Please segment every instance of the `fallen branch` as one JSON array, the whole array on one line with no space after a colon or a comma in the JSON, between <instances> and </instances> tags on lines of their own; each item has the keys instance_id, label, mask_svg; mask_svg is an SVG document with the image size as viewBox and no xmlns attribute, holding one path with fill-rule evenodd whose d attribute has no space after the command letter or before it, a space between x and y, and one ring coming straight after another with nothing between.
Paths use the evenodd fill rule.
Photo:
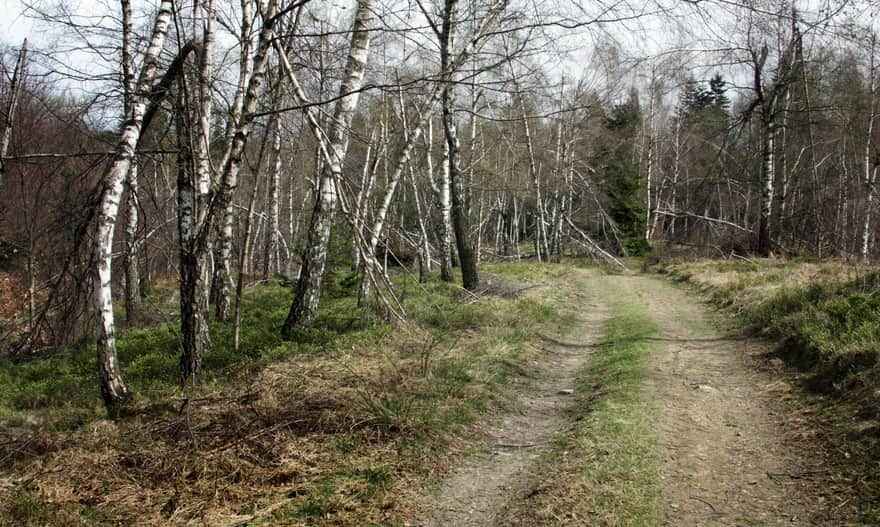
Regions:
<instances>
[{"instance_id":1,"label":"fallen branch","mask_svg":"<svg viewBox=\"0 0 880 527\"><path fill-rule=\"evenodd\" d=\"M627 269L626 265L618 259L603 249L584 232L573 223L570 218L566 217L565 219L569 226L585 240L586 242L585 246L593 252L600 254L606 261L625 269Z\"/></svg>"},{"instance_id":2,"label":"fallen branch","mask_svg":"<svg viewBox=\"0 0 880 527\"><path fill-rule=\"evenodd\" d=\"M748 233L754 233L751 229L739 225L730 221L685 211L673 211L655 210L654 213L661 215L669 216L677 218L682 217L689 217L715 223L723 224Z\"/></svg>"},{"instance_id":3,"label":"fallen branch","mask_svg":"<svg viewBox=\"0 0 880 527\"><path fill-rule=\"evenodd\" d=\"M702 502L707 505L711 509L713 513L717 513L718 512L712 503L702 498L695 496L690 496L690 500L691 499Z\"/></svg>"}]
</instances>

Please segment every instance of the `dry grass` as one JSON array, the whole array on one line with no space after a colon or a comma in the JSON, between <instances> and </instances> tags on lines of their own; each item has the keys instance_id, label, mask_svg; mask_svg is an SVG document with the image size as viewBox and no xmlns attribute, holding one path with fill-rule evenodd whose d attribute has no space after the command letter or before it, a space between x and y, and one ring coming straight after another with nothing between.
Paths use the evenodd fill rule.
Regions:
<instances>
[{"instance_id":1,"label":"dry grass","mask_svg":"<svg viewBox=\"0 0 880 527\"><path fill-rule=\"evenodd\" d=\"M513 514L519 525L600 526L644 526L658 524L655 502L659 484L655 426L657 418L656 400L645 384L646 364L654 350L647 339L656 333L656 325L648 315L644 306L629 299L617 299L612 305L612 316L604 326L603 345L597 348L590 361L579 374L575 408L576 423L568 433L559 438L537 467L538 484Z\"/></svg>"},{"instance_id":2,"label":"dry grass","mask_svg":"<svg viewBox=\"0 0 880 527\"><path fill-rule=\"evenodd\" d=\"M490 408L502 384L538 352L526 342L547 325L559 323L557 314L535 299L511 300L508 292L525 286L505 286L501 295L483 298L468 308L467 323L457 324L444 317L442 329L411 324L397 328L382 339L298 356L268 365L258 371L246 371L211 389L150 404L119 420L94 420L71 432L45 432L35 425L0 447L0 525L400 525L414 516L422 487L445 472L452 456L465 445L468 425L480 411Z\"/></svg>"}]
</instances>

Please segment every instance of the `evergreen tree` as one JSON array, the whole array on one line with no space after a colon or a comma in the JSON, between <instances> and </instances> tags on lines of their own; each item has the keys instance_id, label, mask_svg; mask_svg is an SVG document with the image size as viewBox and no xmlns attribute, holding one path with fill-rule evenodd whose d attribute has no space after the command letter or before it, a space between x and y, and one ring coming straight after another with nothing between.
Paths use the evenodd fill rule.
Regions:
<instances>
[{"instance_id":1,"label":"evergreen tree","mask_svg":"<svg viewBox=\"0 0 880 527\"><path fill-rule=\"evenodd\" d=\"M633 151L638 133L638 127L641 121L641 110L636 90L631 90L627 101L613 106L603 124L608 133L600 149L599 160L603 171L602 190L608 198L608 213L619 229L619 237L625 252L630 255L642 255L649 251L650 247L644 238L646 211L643 188L638 163L634 161Z\"/></svg>"}]
</instances>

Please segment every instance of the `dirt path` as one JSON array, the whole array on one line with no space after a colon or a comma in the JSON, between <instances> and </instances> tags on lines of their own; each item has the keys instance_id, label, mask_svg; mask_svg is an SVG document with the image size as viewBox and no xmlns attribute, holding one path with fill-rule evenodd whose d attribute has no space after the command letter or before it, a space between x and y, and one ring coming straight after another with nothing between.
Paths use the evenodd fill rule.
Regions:
<instances>
[{"instance_id":1,"label":"dirt path","mask_svg":"<svg viewBox=\"0 0 880 527\"><path fill-rule=\"evenodd\" d=\"M661 409L657 423L661 489L657 503L661 525L693 526L846 525L835 520L822 493L822 468L790 437L770 379L747 364L747 357L760 345L724 335L711 327L711 316L692 296L659 279L645 276L606 276L594 271L578 271L577 293L583 303L581 322L560 340L579 345L552 344L534 382L513 387L516 393L514 409L487 431L487 452L471 458L443 484L433 501L435 508L420 525L449 527L505 525L503 510L525 506L531 488L549 475L536 475L530 470L547 443L570 428L569 398L559 391L571 389L576 371L589 359L589 345L599 340L609 301L624 298L637 298L644 302L660 329L647 384L656 394Z\"/></svg>"},{"instance_id":2,"label":"dirt path","mask_svg":"<svg viewBox=\"0 0 880 527\"><path fill-rule=\"evenodd\" d=\"M548 336L542 344L546 351L545 361L537 367L531 379L522 379L513 386L509 412L486 426L486 437L483 451L471 457L448 478L432 501L435 507L419 525L433 527L493 526L507 505L530 492L532 478L529 469L553 440L570 426L569 408L576 374L587 358L591 347L600 337L606 312L603 306L582 293L596 288L596 276L591 273L578 273L576 291L567 292L567 301L575 301L583 306L574 330L563 336Z\"/></svg>"},{"instance_id":3,"label":"dirt path","mask_svg":"<svg viewBox=\"0 0 880 527\"><path fill-rule=\"evenodd\" d=\"M784 410L775 400L772 381L746 364L749 354L762 351L761 345L741 338L729 338L711 327L711 316L692 296L657 278L635 276L618 279L623 289L642 298L661 330L655 368L648 380L661 402L661 416L659 424L662 486L659 503L666 525L717 525L732 526L833 524L822 518L821 496L810 480L823 471L801 448L792 444L781 414Z\"/></svg>"}]
</instances>

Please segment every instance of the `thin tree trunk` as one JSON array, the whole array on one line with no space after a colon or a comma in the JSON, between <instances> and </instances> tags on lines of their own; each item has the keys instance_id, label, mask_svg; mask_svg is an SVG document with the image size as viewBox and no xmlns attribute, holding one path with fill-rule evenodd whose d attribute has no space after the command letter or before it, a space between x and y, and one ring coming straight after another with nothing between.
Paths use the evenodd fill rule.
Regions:
<instances>
[{"instance_id":1,"label":"thin tree trunk","mask_svg":"<svg viewBox=\"0 0 880 527\"><path fill-rule=\"evenodd\" d=\"M656 206L656 202L652 200L654 172L655 143L654 136L655 106L655 79L652 71L649 111L648 124L646 134L646 215L646 222L645 239L650 242L653 229L653 220L652 222L653 211Z\"/></svg>"},{"instance_id":2,"label":"thin tree trunk","mask_svg":"<svg viewBox=\"0 0 880 527\"><path fill-rule=\"evenodd\" d=\"M126 322L130 325L135 325L140 317L142 303L141 294L141 287L138 233L139 218L138 179L138 166L136 160L133 160L126 181L128 193L125 228L125 243L126 247L124 256L125 296Z\"/></svg>"},{"instance_id":3,"label":"thin tree trunk","mask_svg":"<svg viewBox=\"0 0 880 527\"><path fill-rule=\"evenodd\" d=\"M869 76L870 74L869 84L870 109L868 117L868 125L864 155L864 181L866 196L866 202L862 228L860 248L860 255L863 262L867 262L869 257L870 226L874 194L874 185L878 168L871 158L871 150L874 122L876 115L876 93L875 48L876 36L872 35L870 50L871 54Z\"/></svg>"},{"instance_id":4,"label":"thin tree trunk","mask_svg":"<svg viewBox=\"0 0 880 527\"><path fill-rule=\"evenodd\" d=\"M359 0L352 31L351 43L343 81L340 87L340 97L336 106L328 135L331 157L321 174L318 195L313 212L300 274L294 300L287 318L282 328L282 336L287 339L295 326L312 326L320 299L321 287L326 264L330 233L334 221L338 200L336 182L341 179L344 161L348 146L349 130L359 98L359 92L365 73L374 19L374 0Z\"/></svg>"},{"instance_id":5,"label":"thin tree trunk","mask_svg":"<svg viewBox=\"0 0 880 527\"><path fill-rule=\"evenodd\" d=\"M410 164L409 175L419 229L419 281L423 283L427 281L428 275L431 270L431 259L430 246L428 240L428 234L419 191L414 170Z\"/></svg>"},{"instance_id":6,"label":"thin tree trunk","mask_svg":"<svg viewBox=\"0 0 880 527\"><path fill-rule=\"evenodd\" d=\"M217 222L230 207L237 186L243 155L265 76L268 59L269 48L274 38L274 25L277 21L278 0L272 0L266 9L254 59L253 72L248 82L242 109L242 115L232 136L219 184L203 216L192 235L191 254L194 261L187 260L187 264L196 265L199 272L184 270L182 261L181 276L189 275L185 285L198 290L181 291L182 317L181 327L184 332L184 348L181 357L181 378L185 384L197 385L201 383L201 363L202 353L210 343L196 334L188 337L186 330L200 329L199 323L204 322L207 328L207 263L212 245L217 232ZM184 306L184 297L194 304L195 309ZM183 277L180 286L184 287ZM191 325L186 320L189 316ZM205 309L201 313L197 309Z\"/></svg>"},{"instance_id":7,"label":"thin tree trunk","mask_svg":"<svg viewBox=\"0 0 880 527\"><path fill-rule=\"evenodd\" d=\"M105 404L111 409L128 398L129 392L123 381L117 360L112 291L112 251L113 237L123 186L123 182L130 169L135 149L142 132L141 127L154 77L158 68L159 55L164 45L172 13L172 0L162 0L156 18L151 38L145 54L137 85L136 97L131 114L127 116L116 150L103 175L103 185L96 223L92 254L93 302L97 318L97 352L101 393Z\"/></svg>"},{"instance_id":8,"label":"thin tree trunk","mask_svg":"<svg viewBox=\"0 0 880 527\"><path fill-rule=\"evenodd\" d=\"M453 233L451 207L451 187L449 169L450 149L448 141L444 139L442 147L441 165L439 175L440 179L439 184L439 195L438 199L441 219L441 241L440 245L441 251L441 278L443 281L450 282L454 280L452 268L453 263L452 242Z\"/></svg>"},{"instance_id":9,"label":"thin tree trunk","mask_svg":"<svg viewBox=\"0 0 880 527\"><path fill-rule=\"evenodd\" d=\"M357 240L363 237L363 228L367 220L366 214L367 210L366 205L371 200L373 184L375 180L375 169L379 155L377 151L373 156L373 150L376 139L376 129L372 128L368 142L364 160L360 183L354 205L354 225L359 234L353 241L351 251L351 269L353 272L358 270L361 265L361 252Z\"/></svg>"},{"instance_id":10,"label":"thin tree trunk","mask_svg":"<svg viewBox=\"0 0 880 527\"><path fill-rule=\"evenodd\" d=\"M774 141L775 131L771 123L765 123L762 127L762 157L760 182L761 188L761 194L757 251L760 256L768 257L771 251L771 234L770 230L772 219L773 188L774 176Z\"/></svg>"},{"instance_id":11,"label":"thin tree trunk","mask_svg":"<svg viewBox=\"0 0 880 527\"><path fill-rule=\"evenodd\" d=\"M5 173L5 161L10 143L14 120L25 72L25 68L27 51L27 38L22 43L9 87L9 99L6 111L6 121L0 139L0 187L2 187Z\"/></svg>"},{"instance_id":12,"label":"thin tree trunk","mask_svg":"<svg viewBox=\"0 0 880 527\"><path fill-rule=\"evenodd\" d=\"M125 229L125 254L123 263L125 280L125 300L126 320L129 325L134 325L140 316L141 304L141 286L137 234L139 221L138 176L138 163L134 154L126 180L126 185L128 193ZM122 63L124 98L124 116L132 115L136 85L132 52L132 16L130 0L121 0L123 41L122 52Z\"/></svg>"},{"instance_id":13,"label":"thin tree trunk","mask_svg":"<svg viewBox=\"0 0 880 527\"><path fill-rule=\"evenodd\" d=\"M270 180L269 195L269 205L266 248L263 273L265 280L280 272L280 261L279 218L280 210L279 199L282 169L281 144L281 132L280 119L276 119L272 131L272 150L274 162Z\"/></svg>"},{"instance_id":14,"label":"thin tree trunk","mask_svg":"<svg viewBox=\"0 0 880 527\"><path fill-rule=\"evenodd\" d=\"M215 313L218 320L223 321L228 320L230 311L230 298L235 284L233 283L231 261L233 249L233 240L234 212L231 200L220 221L215 248L215 261L211 295L215 306ZM232 143L233 135L241 119L248 83L254 62L251 58L252 43L251 38L251 19L252 13L251 0L241 0L242 15L241 20L241 58L238 81L230 115L227 122L226 141L227 147L220 165L225 167Z\"/></svg>"},{"instance_id":15,"label":"thin tree trunk","mask_svg":"<svg viewBox=\"0 0 880 527\"><path fill-rule=\"evenodd\" d=\"M265 157L265 150L269 135L265 135L260 145L256 169L254 173L254 184L249 201L245 220L241 251L239 257L238 273L235 290L235 305L233 319L233 345L236 352L240 351L241 316L242 310L242 302L244 282L247 275L246 270L248 258L252 253L254 225L253 221L257 198L259 194L262 168ZM268 130L278 130L280 119L279 114L273 113L268 124ZM280 97L275 97L274 106L276 110L280 101ZM273 151L275 147L274 142L277 136L273 133ZM275 157L276 163L278 158L275 151Z\"/></svg>"}]
</instances>

